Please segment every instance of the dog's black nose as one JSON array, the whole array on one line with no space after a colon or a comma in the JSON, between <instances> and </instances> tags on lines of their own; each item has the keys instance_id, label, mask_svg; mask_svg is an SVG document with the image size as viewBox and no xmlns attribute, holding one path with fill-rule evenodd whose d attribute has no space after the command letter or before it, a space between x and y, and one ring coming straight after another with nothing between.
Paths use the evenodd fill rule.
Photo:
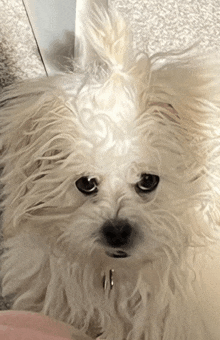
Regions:
<instances>
[{"instance_id":1,"label":"dog's black nose","mask_svg":"<svg viewBox=\"0 0 220 340\"><path fill-rule=\"evenodd\" d=\"M104 242L109 246L115 248L117 248L129 246L131 239L133 231L133 229L129 222L126 220L118 219L114 219L116 220L109 220L104 223L102 227L102 234L104 237Z\"/></svg>"}]
</instances>

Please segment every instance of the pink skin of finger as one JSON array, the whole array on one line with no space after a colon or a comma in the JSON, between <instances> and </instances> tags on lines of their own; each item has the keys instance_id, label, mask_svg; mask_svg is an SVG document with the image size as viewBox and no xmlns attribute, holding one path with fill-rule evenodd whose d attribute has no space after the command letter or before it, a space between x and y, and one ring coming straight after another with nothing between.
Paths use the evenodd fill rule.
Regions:
<instances>
[{"instance_id":1,"label":"pink skin of finger","mask_svg":"<svg viewBox=\"0 0 220 340\"><path fill-rule=\"evenodd\" d=\"M0 339L9 340L62 340L71 339L71 333L72 327L63 323L59 322L41 314L26 312L8 311L0 312Z\"/></svg>"}]
</instances>

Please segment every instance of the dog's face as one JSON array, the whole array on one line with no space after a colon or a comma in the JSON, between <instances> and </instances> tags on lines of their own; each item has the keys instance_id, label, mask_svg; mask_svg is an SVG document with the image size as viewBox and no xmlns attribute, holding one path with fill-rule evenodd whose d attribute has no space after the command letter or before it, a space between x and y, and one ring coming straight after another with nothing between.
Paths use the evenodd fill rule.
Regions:
<instances>
[{"instance_id":1,"label":"dog's face","mask_svg":"<svg viewBox=\"0 0 220 340\"><path fill-rule=\"evenodd\" d=\"M188 187L184 186L184 175L186 168L183 159L183 150L178 135L178 119L177 112L169 105L153 104L140 115L134 101L130 101L131 94L124 93L121 88L121 96L124 100L122 105L117 92L110 94L115 105L105 104L104 108L93 103L94 93L88 94L86 101L84 95L78 95L77 100L68 110L62 106L63 114L62 128L57 120L52 108L47 118L55 122L52 130L56 131L60 130L59 134L46 143L46 147L38 157L39 163L32 181L32 190L41 195L30 208L32 216L35 220L35 226L42 220L44 225L41 229L41 233L45 234L55 242L56 247L73 259L82 257L86 254L98 253L103 259L110 258L114 261L127 260L148 261L165 254L173 249L174 244L179 246L184 244L187 231L183 230L184 214ZM101 94L99 89L99 100L104 103L105 95L100 99ZM124 119L123 110L128 118ZM43 127L38 127L40 132Z\"/></svg>"},{"instance_id":2,"label":"dog's face","mask_svg":"<svg viewBox=\"0 0 220 340\"><path fill-rule=\"evenodd\" d=\"M43 242L50 245L55 253L66 256L71 262L98 258L108 262L114 262L113 266L134 262L139 264L148 262L158 258L177 258L186 246L193 231L190 221L191 217L189 212L194 203L191 197L201 191L198 172L192 170L196 149L194 144L191 148L189 137L178 113L169 103L150 101L141 94L129 79L109 74L106 81L98 84L96 80L85 82L84 77L79 84L78 89L70 96L67 88L69 83L74 83L74 75L65 78L67 85L62 83L62 91L44 84L46 91L41 94L41 83L36 84L36 96L32 96L27 107L28 96L20 105L20 110L26 114L20 115L17 122L19 129L10 129L9 141L12 155L10 165L12 179L8 182L12 188L11 203L7 205L5 236L10 236L26 228L42 236Z\"/></svg>"},{"instance_id":3,"label":"dog's face","mask_svg":"<svg viewBox=\"0 0 220 340\"><path fill-rule=\"evenodd\" d=\"M188 198L194 189L187 176L187 167L190 161L186 158L187 153L185 136L181 132L181 126L177 112L168 104L160 103L148 103L140 109L136 88L117 79L116 82L97 86L86 85L71 98L65 91L62 95L46 92L45 102L35 114L31 114L24 123L22 136L19 142L25 152L20 152L14 166L19 168L16 178L20 200L15 200L8 215L20 218L19 226L31 228L41 235L59 251L64 252L71 260L95 253L104 259L108 258L114 261L147 261L171 253L175 256L174 247L178 252L184 245L190 228L185 212L188 208ZM18 179L25 174L26 180ZM16 135L11 137L12 141L16 139ZM37 106L41 98L37 98Z\"/></svg>"}]
</instances>

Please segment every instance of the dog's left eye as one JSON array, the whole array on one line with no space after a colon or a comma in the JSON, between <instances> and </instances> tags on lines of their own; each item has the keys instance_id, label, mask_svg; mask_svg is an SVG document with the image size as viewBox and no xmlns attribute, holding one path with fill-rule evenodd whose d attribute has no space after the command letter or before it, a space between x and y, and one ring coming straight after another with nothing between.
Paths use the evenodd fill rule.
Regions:
<instances>
[{"instance_id":1,"label":"dog's left eye","mask_svg":"<svg viewBox=\"0 0 220 340\"><path fill-rule=\"evenodd\" d=\"M78 190L84 194L86 195L90 195L98 192L98 187L97 189L98 184L96 179L95 178L91 178L86 176L82 176L84 177L79 178L75 183Z\"/></svg>"},{"instance_id":2,"label":"dog's left eye","mask_svg":"<svg viewBox=\"0 0 220 340\"><path fill-rule=\"evenodd\" d=\"M160 178L159 180L159 176L151 174L145 174L145 173L141 175L141 177L140 181L136 183L136 190L140 193L148 193L154 190L155 190L158 185Z\"/></svg>"}]
</instances>

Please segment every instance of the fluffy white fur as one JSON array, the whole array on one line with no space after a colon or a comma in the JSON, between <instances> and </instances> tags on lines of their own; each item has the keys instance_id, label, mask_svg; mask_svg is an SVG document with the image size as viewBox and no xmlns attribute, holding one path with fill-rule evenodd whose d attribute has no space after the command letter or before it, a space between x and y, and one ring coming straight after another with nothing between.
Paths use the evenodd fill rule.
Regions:
<instances>
[{"instance_id":1,"label":"fluffy white fur","mask_svg":"<svg viewBox=\"0 0 220 340\"><path fill-rule=\"evenodd\" d=\"M220 255L219 242L220 168L220 112L219 101L220 78L219 63L214 60L175 54L149 57L143 53L135 54L131 47L131 39L125 23L118 14L95 10L91 16L88 27L85 33L94 58L89 65L78 65L77 71L54 77L26 82L5 89L1 96L1 129L3 201L3 219L4 253L2 260L3 296L13 296L13 309L41 312L71 324L82 331L81 340L87 334L92 338L102 333L102 338L122 340L126 339L139 340L220 340ZM136 229L136 241L129 251L129 258L114 258L106 255L108 248L100 239L100 229L105 222L116 217L130 222ZM140 194L134 189L142 173L159 175L160 179L158 187L149 194ZM95 177L98 182L98 194L86 196L78 190L75 183L81 176ZM114 268L114 287L110 290L108 274ZM105 274L107 288L103 290L103 278Z\"/></svg>"}]
</instances>

